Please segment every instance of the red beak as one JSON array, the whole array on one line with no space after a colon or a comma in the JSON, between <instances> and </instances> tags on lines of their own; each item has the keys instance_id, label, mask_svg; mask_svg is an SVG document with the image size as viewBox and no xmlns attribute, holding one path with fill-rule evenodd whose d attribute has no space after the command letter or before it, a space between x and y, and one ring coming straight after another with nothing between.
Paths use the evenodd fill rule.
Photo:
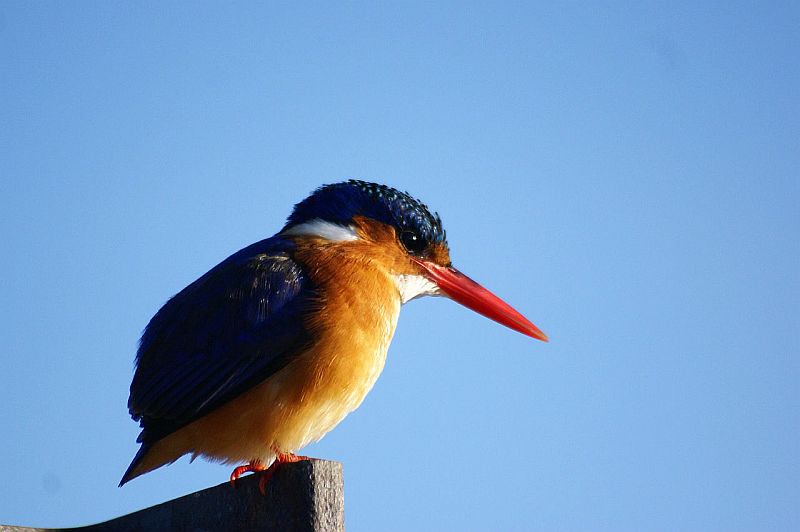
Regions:
<instances>
[{"instance_id":1,"label":"red beak","mask_svg":"<svg viewBox=\"0 0 800 532\"><path fill-rule=\"evenodd\" d=\"M432 281L451 299L497 322L521 333L546 342L549 338L533 324L508 304L468 277L452 267L443 267L434 263L410 257L417 264L425 271L427 277Z\"/></svg>"}]
</instances>

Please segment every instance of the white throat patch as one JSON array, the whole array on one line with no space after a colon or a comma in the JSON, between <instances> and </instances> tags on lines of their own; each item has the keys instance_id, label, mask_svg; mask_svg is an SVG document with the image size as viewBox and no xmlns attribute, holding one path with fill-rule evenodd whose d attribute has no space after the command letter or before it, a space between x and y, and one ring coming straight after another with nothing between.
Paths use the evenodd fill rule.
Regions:
<instances>
[{"instance_id":1,"label":"white throat patch","mask_svg":"<svg viewBox=\"0 0 800 532\"><path fill-rule=\"evenodd\" d=\"M409 274L402 274L393 276L396 285L400 294L402 305L413 299L427 295L436 296L443 296L442 292L436 284L421 275Z\"/></svg>"},{"instance_id":2,"label":"white throat patch","mask_svg":"<svg viewBox=\"0 0 800 532\"><path fill-rule=\"evenodd\" d=\"M338 224L318 218L296 225L282 232L281 235L286 236L294 236L317 237L333 242L340 241L351 241L358 240L359 236L354 226L346 226Z\"/></svg>"}]
</instances>

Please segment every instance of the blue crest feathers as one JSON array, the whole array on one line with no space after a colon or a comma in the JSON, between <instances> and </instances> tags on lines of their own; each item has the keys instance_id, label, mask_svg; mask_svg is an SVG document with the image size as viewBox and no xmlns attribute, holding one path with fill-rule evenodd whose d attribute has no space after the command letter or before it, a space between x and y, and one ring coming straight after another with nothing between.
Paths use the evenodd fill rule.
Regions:
<instances>
[{"instance_id":1,"label":"blue crest feathers","mask_svg":"<svg viewBox=\"0 0 800 532\"><path fill-rule=\"evenodd\" d=\"M349 224L354 216L361 215L394 226L398 232L408 229L416 231L430 243L446 243L446 237L439 215L431 212L428 207L408 194L387 186L358 180L351 180L344 182L322 186L307 198L296 205L283 230L317 218L344 225Z\"/></svg>"}]
</instances>

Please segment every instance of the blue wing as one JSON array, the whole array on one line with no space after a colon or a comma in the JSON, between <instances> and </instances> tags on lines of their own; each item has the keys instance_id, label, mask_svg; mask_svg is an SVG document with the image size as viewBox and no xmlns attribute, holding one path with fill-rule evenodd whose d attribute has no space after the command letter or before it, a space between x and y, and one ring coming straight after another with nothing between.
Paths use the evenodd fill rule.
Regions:
<instances>
[{"instance_id":1,"label":"blue wing","mask_svg":"<svg viewBox=\"0 0 800 532\"><path fill-rule=\"evenodd\" d=\"M282 368L311 342L311 336L304 324L304 314L318 301L318 294L298 264L291 257L292 243L277 236L247 247L228 258L168 301L150 321L142 337L128 405L133 419L139 421L143 429L138 440L147 446L210 412L261 382Z\"/></svg>"}]
</instances>

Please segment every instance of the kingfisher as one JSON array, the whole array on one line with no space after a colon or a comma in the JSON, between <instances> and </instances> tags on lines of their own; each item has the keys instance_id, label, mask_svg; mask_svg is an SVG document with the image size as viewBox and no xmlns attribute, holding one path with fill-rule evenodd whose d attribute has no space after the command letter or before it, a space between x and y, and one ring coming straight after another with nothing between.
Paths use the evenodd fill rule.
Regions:
<instances>
[{"instance_id":1,"label":"kingfisher","mask_svg":"<svg viewBox=\"0 0 800 532\"><path fill-rule=\"evenodd\" d=\"M320 187L295 206L283 228L275 235L237 251L166 302L145 327L138 349L128 405L133 420L140 422L139 449L119 485L187 455L238 466L229 477L232 483L245 472L263 472L260 490L279 464L307 458L295 454L303 447L322 438L362 402L383 369L402 304L425 295L447 297L518 332L546 342L548 338L519 312L453 267L440 217L408 194L380 184L351 180Z\"/></svg>"}]
</instances>

